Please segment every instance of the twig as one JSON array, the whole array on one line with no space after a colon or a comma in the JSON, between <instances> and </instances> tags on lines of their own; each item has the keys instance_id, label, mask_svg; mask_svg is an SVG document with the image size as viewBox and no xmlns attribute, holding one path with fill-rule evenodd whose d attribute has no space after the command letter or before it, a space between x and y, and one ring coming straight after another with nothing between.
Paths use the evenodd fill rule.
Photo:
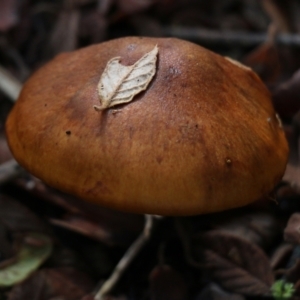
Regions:
<instances>
[{"instance_id":1,"label":"twig","mask_svg":"<svg viewBox=\"0 0 300 300\"><path fill-rule=\"evenodd\" d=\"M14 159L12 159L0 165L0 184L2 184L11 179L19 175L22 170L22 169Z\"/></svg>"},{"instance_id":2,"label":"twig","mask_svg":"<svg viewBox=\"0 0 300 300\"><path fill-rule=\"evenodd\" d=\"M21 90L22 84L6 70L2 67L0 65L0 90L2 90L11 100L15 102L18 97Z\"/></svg>"},{"instance_id":3,"label":"twig","mask_svg":"<svg viewBox=\"0 0 300 300\"><path fill-rule=\"evenodd\" d=\"M0 90L2 90L11 100L15 102L17 99L21 90L22 86L22 84L6 70L2 67L0 65ZM2 184L11 179L19 175L22 170L22 169L14 159L12 159L0 165L0 184Z\"/></svg>"},{"instance_id":4,"label":"twig","mask_svg":"<svg viewBox=\"0 0 300 300\"><path fill-rule=\"evenodd\" d=\"M129 248L127 251L118 263L110 277L106 280L99 290L95 296L94 300L103 300L104 296L108 294L114 287L130 264L150 238L154 225L154 219L156 216L149 215L145 215L145 225L143 231L140 235Z\"/></svg>"},{"instance_id":5,"label":"twig","mask_svg":"<svg viewBox=\"0 0 300 300\"><path fill-rule=\"evenodd\" d=\"M263 0L262 2L261 0L262 6L269 17L273 22L280 30L281 31L285 32L289 32L291 29L291 21L288 17L284 8L288 5L286 5L282 6L278 1L270 0Z\"/></svg>"},{"instance_id":6,"label":"twig","mask_svg":"<svg viewBox=\"0 0 300 300\"><path fill-rule=\"evenodd\" d=\"M205 43L216 44L226 44L238 46L255 46L264 42L267 40L268 36L266 33L254 33L234 31L220 31L185 27L166 27L162 29L165 36L173 36L189 40L192 40ZM290 34L284 33L282 34L278 34L276 38L276 43L287 46L291 46L300 47L300 34Z\"/></svg>"}]
</instances>

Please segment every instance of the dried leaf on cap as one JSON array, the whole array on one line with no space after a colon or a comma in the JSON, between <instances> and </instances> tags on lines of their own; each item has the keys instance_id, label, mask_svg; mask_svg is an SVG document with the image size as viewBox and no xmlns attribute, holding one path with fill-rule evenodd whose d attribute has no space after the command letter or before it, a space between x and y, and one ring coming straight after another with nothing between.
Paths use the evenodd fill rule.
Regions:
<instances>
[{"instance_id":1,"label":"dried leaf on cap","mask_svg":"<svg viewBox=\"0 0 300 300\"><path fill-rule=\"evenodd\" d=\"M119 63L120 57L113 58L108 62L99 82L97 87L100 100L101 106L94 106L95 110L99 111L120 104L130 102L135 95L146 89L151 80L155 74L156 70L156 64L158 49L157 44L152 50L144 55L144 56L131 66L125 66Z\"/></svg>"}]
</instances>

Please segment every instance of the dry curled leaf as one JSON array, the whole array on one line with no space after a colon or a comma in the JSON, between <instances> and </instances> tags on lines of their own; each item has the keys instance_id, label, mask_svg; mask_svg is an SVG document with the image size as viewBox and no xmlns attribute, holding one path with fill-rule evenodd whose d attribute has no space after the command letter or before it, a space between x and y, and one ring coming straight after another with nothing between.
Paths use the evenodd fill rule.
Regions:
<instances>
[{"instance_id":1,"label":"dry curled leaf","mask_svg":"<svg viewBox=\"0 0 300 300\"><path fill-rule=\"evenodd\" d=\"M113 106L124 103L127 103L131 101L135 95L146 89L156 72L156 64L158 49L157 44L154 49L144 55L144 56L131 66L125 66L119 63L120 57L112 58L108 63L101 77L97 87L101 105L99 106L94 106L95 110L100 111Z\"/></svg>"},{"instance_id":2,"label":"dry curled leaf","mask_svg":"<svg viewBox=\"0 0 300 300\"><path fill-rule=\"evenodd\" d=\"M234 235L217 230L205 233L200 239L198 246L195 247L197 257L215 280L224 288L232 292L250 296L265 295L269 295L271 286L274 280L269 261L267 257L261 249L256 245Z\"/></svg>"}]
</instances>

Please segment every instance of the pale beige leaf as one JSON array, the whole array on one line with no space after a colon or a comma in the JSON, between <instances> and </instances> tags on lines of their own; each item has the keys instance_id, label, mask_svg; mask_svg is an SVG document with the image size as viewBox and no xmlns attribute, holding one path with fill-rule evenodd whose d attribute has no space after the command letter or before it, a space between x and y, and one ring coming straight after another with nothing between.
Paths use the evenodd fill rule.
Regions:
<instances>
[{"instance_id":1,"label":"pale beige leaf","mask_svg":"<svg viewBox=\"0 0 300 300\"><path fill-rule=\"evenodd\" d=\"M118 104L127 103L131 101L135 95L145 90L155 74L156 70L156 64L158 49L157 44L153 50L145 54L144 56L131 66L126 66L119 64L120 57L112 58L108 63L101 77L97 87L101 106L94 106L95 110L100 111Z\"/></svg>"}]
</instances>

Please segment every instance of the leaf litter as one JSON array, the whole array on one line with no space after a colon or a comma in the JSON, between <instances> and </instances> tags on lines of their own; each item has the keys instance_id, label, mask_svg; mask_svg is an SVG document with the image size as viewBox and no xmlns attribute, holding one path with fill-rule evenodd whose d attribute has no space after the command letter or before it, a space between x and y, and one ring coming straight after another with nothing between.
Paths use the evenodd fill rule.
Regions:
<instances>
[{"instance_id":1,"label":"leaf litter","mask_svg":"<svg viewBox=\"0 0 300 300\"><path fill-rule=\"evenodd\" d=\"M264 252L257 246L240 237L218 230L214 230L204 234L192 242L196 244L194 256L203 266L209 273L215 281L219 282L222 287L232 292L249 296L262 295L266 296L270 294L270 289L274 279L268 258Z\"/></svg>"},{"instance_id":2,"label":"leaf litter","mask_svg":"<svg viewBox=\"0 0 300 300\"><path fill-rule=\"evenodd\" d=\"M24 79L24 65L27 73L31 73L58 53L117 37L140 34L163 36L173 25L185 29L189 26L190 33L197 32L202 34L183 38L192 40L224 55L249 64L262 76L272 95L275 107L282 119L290 143L291 155L283 183L275 191L275 201L242 210L209 216L186 218L190 224L185 233L185 241L179 237L178 230L169 219L164 220L147 246L128 269L110 299L193 299L200 300L215 299L266 299L276 279L293 283L299 296L299 233L300 189L299 138L299 72L300 68L299 47L293 33L299 34L300 6L297 0L264 2L227 0L223 1L166 0L158 1L79 0L73 1L21 1L7 0L0 3L0 64L18 78ZM104 281L129 245L142 229L142 217L111 212L105 209L82 205L79 200L54 191L26 174L1 186L0 205L0 262L4 269L17 265L20 254L26 247L20 241L34 233L54 240L52 254L47 260L38 254L34 257L25 255L33 264L22 271L24 280L19 282L16 275L14 286L0 293L0 297L10 300L25 299L72 299L92 300L96 282ZM0 90L0 110L3 117L0 126L1 141L0 150L1 162L11 158L4 140L4 120L7 114L5 94ZM242 30L243 41L253 41L260 31L270 38L269 23L276 24L278 30L273 39L259 43L255 42L246 46L240 41L238 31ZM229 38L226 42L210 36L210 30L216 31ZM283 32L289 34L290 42L277 43L277 37ZM44 249L38 238L32 238L30 247ZM166 249L163 262L156 260L162 246ZM188 252L183 251L184 243L189 244ZM232 35L236 38L234 43L229 41ZM102 270L94 273L95 268Z\"/></svg>"},{"instance_id":3,"label":"leaf litter","mask_svg":"<svg viewBox=\"0 0 300 300\"><path fill-rule=\"evenodd\" d=\"M39 268L52 253L52 242L49 237L39 233L27 233L23 238L19 249L15 257L7 262L3 261L0 266L0 288L9 287L14 285L22 281Z\"/></svg>"},{"instance_id":4,"label":"leaf litter","mask_svg":"<svg viewBox=\"0 0 300 300\"><path fill-rule=\"evenodd\" d=\"M78 300L85 296L92 288L94 283L86 274L75 269L74 268L45 268L36 272L25 281L20 284L15 286L9 293L8 300L38 299L40 300L59 299Z\"/></svg>"}]
</instances>

